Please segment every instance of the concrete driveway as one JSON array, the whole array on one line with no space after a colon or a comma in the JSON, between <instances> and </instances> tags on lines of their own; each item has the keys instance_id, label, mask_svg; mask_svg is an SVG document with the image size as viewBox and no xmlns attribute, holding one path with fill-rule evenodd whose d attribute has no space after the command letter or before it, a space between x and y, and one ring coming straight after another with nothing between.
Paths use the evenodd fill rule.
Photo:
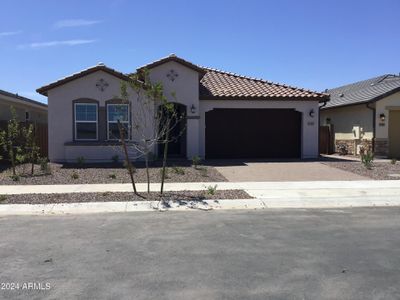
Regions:
<instances>
[{"instance_id":1,"label":"concrete driveway","mask_svg":"<svg viewBox=\"0 0 400 300\"><path fill-rule=\"evenodd\" d=\"M353 180L371 180L371 178L364 177L356 174L328 166L318 161L271 161L267 162L261 161L240 161L233 160L229 161L216 161L212 162L217 170L226 178L230 181L234 182L247 181L330 181Z\"/></svg>"},{"instance_id":2,"label":"concrete driveway","mask_svg":"<svg viewBox=\"0 0 400 300\"><path fill-rule=\"evenodd\" d=\"M400 235L399 208L382 209L229 211L221 212L150 213L112 214L84 216L63 216L0 218L0 277L2 283L42 283L43 290L21 290L0 289L0 299L222 299L314 299L318 300L363 299L400 299Z\"/></svg>"}]
</instances>

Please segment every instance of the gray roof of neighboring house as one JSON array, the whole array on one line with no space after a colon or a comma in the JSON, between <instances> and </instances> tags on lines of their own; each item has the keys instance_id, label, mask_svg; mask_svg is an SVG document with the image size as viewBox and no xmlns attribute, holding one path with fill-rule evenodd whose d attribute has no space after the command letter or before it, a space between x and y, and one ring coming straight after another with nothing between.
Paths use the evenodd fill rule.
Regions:
<instances>
[{"instance_id":1,"label":"gray roof of neighboring house","mask_svg":"<svg viewBox=\"0 0 400 300\"><path fill-rule=\"evenodd\" d=\"M43 107L45 109L47 109L47 104L36 101L19 95L2 90L0 90L0 97L1 95L5 96L19 100L24 102L27 104L31 105L35 105Z\"/></svg>"},{"instance_id":2,"label":"gray roof of neighboring house","mask_svg":"<svg viewBox=\"0 0 400 300\"><path fill-rule=\"evenodd\" d=\"M373 102L388 96L396 92L400 91L400 76L398 75L385 74L380 76L331 89L324 91L330 95L330 100L323 109L344 106L366 103Z\"/></svg>"}]
</instances>

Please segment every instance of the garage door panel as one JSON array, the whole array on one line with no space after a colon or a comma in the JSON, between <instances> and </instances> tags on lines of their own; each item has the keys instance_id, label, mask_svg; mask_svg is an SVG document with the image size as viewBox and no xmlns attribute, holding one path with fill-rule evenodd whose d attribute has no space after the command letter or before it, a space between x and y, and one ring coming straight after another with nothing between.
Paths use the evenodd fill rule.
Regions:
<instances>
[{"instance_id":1,"label":"garage door panel","mask_svg":"<svg viewBox=\"0 0 400 300\"><path fill-rule=\"evenodd\" d=\"M206 113L206 158L294 158L300 156L300 142L301 114L295 110L281 109L216 109Z\"/></svg>"}]
</instances>

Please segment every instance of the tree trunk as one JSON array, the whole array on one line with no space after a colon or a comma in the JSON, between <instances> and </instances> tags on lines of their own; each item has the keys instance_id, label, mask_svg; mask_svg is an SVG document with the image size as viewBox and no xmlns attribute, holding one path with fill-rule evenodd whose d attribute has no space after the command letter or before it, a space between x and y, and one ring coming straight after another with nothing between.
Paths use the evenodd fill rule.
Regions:
<instances>
[{"instance_id":1,"label":"tree trunk","mask_svg":"<svg viewBox=\"0 0 400 300\"><path fill-rule=\"evenodd\" d=\"M126 164L130 177L133 189L135 194L138 195L136 188L136 186L133 174L133 170L132 165L130 161L126 143L125 140L124 133L121 125L119 121L118 122L118 127L120 135L122 147L124 152Z\"/></svg>"},{"instance_id":2,"label":"tree trunk","mask_svg":"<svg viewBox=\"0 0 400 300\"><path fill-rule=\"evenodd\" d=\"M164 144L164 150L163 157L162 170L161 187L160 193L163 194L164 187L165 175L166 165L168 150L169 128L166 132L166 134Z\"/></svg>"},{"instance_id":3,"label":"tree trunk","mask_svg":"<svg viewBox=\"0 0 400 300\"><path fill-rule=\"evenodd\" d=\"M13 144L11 144L9 154L12 166L12 171L14 176L16 175L16 171L15 160L14 153Z\"/></svg>"}]
</instances>

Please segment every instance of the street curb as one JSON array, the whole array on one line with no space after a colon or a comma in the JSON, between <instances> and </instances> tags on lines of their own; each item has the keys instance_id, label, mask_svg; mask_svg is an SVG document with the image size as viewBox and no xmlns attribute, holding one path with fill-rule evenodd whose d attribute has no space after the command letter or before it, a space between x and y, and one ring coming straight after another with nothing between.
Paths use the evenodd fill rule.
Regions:
<instances>
[{"instance_id":1,"label":"street curb","mask_svg":"<svg viewBox=\"0 0 400 300\"><path fill-rule=\"evenodd\" d=\"M338 208L369 207L396 207L400 206L400 199L396 196L383 199L380 197L350 197L315 199L317 198L301 198L285 199L281 198L255 199L215 200L191 201L169 201L166 206L162 206L159 201L107 202L68 203L46 204L6 204L0 205L0 216L25 215L57 215L80 214L105 213L139 212L162 211L199 211L222 210L242 210L277 209Z\"/></svg>"}]
</instances>

